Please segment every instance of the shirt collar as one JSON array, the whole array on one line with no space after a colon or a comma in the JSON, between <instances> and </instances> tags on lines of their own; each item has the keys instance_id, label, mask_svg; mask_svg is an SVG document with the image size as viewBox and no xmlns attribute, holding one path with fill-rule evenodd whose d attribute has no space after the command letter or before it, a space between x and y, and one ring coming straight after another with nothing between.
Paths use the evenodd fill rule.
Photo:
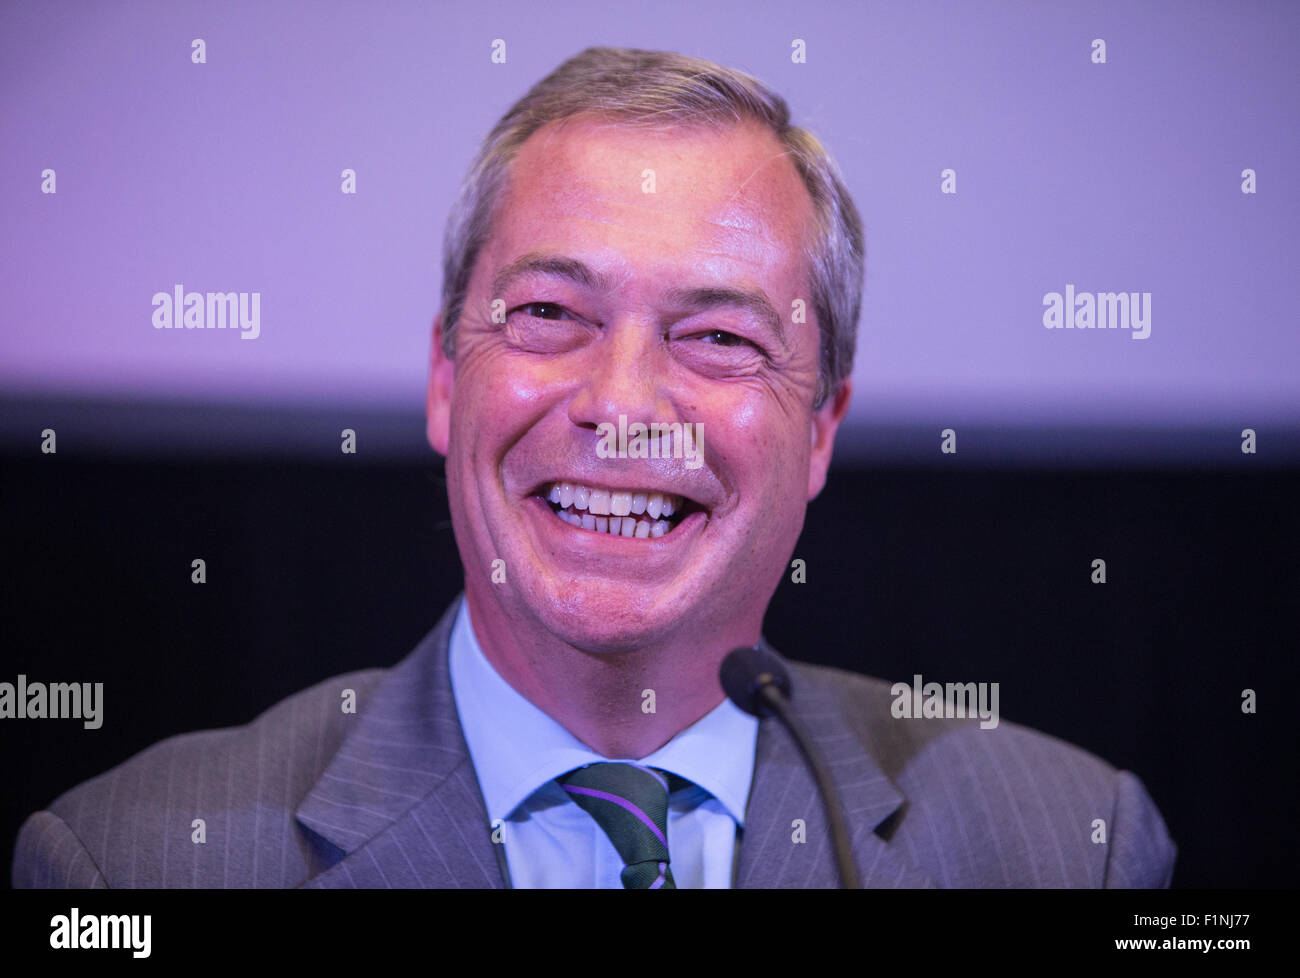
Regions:
<instances>
[{"instance_id":1,"label":"shirt collar","mask_svg":"<svg viewBox=\"0 0 1300 978\"><path fill-rule=\"evenodd\" d=\"M583 764L613 760L597 754L510 686L496 671L482 651L470 620L468 601L462 598L450 639L449 666L452 689L465 738L491 820L503 820L545 783ZM754 769L758 721L727 699L637 764L659 767L692 781L715 797L742 827Z\"/></svg>"}]
</instances>

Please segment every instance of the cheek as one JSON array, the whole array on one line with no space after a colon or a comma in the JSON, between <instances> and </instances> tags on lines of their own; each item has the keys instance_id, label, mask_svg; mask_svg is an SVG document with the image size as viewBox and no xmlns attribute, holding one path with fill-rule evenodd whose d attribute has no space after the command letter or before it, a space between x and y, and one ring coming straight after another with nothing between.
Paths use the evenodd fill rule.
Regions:
<instances>
[{"instance_id":1,"label":"cheek","mask_svg":"<svg viewBox=\"0 0 1300 978\"><path fill-rule=\"evenodd\" d=\"M490 433L494 441L514 441L535 418L538 409L555 389L555 380L536 366L525 367L522 362L502 352L493 351L471 356L459 365L452 410L453 431L464 432L472 443L480 432Z\"/></svg>"},{"instance_id":2,"label":"cheek","mask_svg":"<svg viewBox=\"0 0 1300 978\"><path fill-rule=\"evenodd\" d=\"M705 424L706 458L711 454L719 465L747 473L746 481L774 485L784 485L792 481L800 483L800 499L804 490L809 446L807 437L792 416L773 403L770 393L738 393L710 406L709 422ZM714 435L711 446L708 440L710 435Z\"/></svg>"}]
</instances>

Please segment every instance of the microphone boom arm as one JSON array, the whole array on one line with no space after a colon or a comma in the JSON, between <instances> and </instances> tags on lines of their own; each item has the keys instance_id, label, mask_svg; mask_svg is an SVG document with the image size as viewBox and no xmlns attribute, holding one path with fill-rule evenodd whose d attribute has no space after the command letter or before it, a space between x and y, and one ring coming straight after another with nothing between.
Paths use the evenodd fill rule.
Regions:
<instances>
[{"instance_id":1,"label":"microphone boom arm","mask_svg":"<svg viewBox=\"0 0 1300 978\"><path fill-rule=\"evenodd\" d=\"M860 889L861 885L856 866L852 860L850 838L836 787L824 762L812 746L811 736L802 721L794 715L784 695L768 673L764 673L755 692L788 729L810 767L818 784L830 830L842 888Z\"/></svg>"}]
</instances>

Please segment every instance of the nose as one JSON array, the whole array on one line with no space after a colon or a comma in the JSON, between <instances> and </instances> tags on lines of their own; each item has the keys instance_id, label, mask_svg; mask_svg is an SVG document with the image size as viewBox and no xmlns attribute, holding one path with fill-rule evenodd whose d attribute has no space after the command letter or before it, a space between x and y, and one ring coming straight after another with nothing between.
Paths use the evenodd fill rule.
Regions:
<instances>
[{"instance_id":1,"label":"nose","mask_svg":"<svg viewBox=\"0 0 1300 978\"><path fill-rule=\"evenodd\" d=\"M585 366L590 372L570 404L569 416L576 425L593 429L605 422L617 423L620 415L625 415L629 422L670 421L673 410L666 389L667 358L656 327L644 321L630 318L607 324L600 340L591 347L591 357Z\"/></svg>"}]
</instances>

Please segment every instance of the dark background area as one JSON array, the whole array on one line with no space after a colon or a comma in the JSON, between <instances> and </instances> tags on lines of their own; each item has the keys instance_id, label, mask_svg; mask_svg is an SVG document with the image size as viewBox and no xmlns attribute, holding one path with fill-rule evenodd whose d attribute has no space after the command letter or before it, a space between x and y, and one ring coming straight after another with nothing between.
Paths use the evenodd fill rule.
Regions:
<instances>
[{"instance_id":1,"label":"dark background area","mask_svg":"<svg viewBox=\"0 0 1300 978\"><path fill-rule=\"evenodd\" d=\"M1248 458L1224 469L986 469L953 459L943 466L838 468L810 512L796 555L807 561L807 584L782 583L769 610L765 635L788 657L898 680L999 682L1001 716L1072 742L1142 777L1180 849L1176 887L1291 886L1298 866L1300 724L1295 714L1300 470L1261 468ZM182 732L244 723L282 698L332 674L395 663L430 629L462 585L439 462L148 460L77 457L0 455L0 681L104 682L103 727L89 731L75 720L0 721L0 853L7 887L13 840L24 816L159 739ZM1241 691L1249 686L1259 696L1256 716L1241 713ZM208 583L190 584L190 560L206 559ZM1090 583L1093 558L1107 560L1108 584Z\"/></svg>"}]
</instances>

